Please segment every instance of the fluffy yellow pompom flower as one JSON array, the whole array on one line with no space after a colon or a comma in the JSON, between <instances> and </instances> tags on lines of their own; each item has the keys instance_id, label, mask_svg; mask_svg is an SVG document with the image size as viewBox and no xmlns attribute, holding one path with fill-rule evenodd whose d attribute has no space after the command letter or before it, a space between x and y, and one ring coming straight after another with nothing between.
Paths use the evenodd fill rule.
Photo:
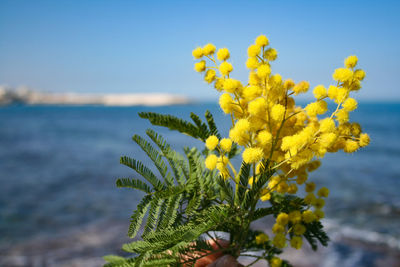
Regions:
<instances>
[{"instance_id":1,"label":"fluffy yellow pompom flower","mask_svg":"<svg viewBox=\"0 0 400 267\"><path fill-rule=\"evenodd\" d=\"M255 147L251 147L245 149L242 155L244 162L249 163L253 163L257 162L261 160L263 156L263 151L261 148Z\"/></svg>"},{"instance_id":2,"label":"fluffy yellow pompom flower","mask_svg":"<svg viewBox=\"0 0 400 267\"><path fill-rule=\"evenodd\" d=\"M249 137L247 133L242 133L236 129L234 128L230 130L229 135L230 139L237 143L241 145L245 145L247 142Z\"/></svg>"},{"instance_id":3,"label":"fluffy yellow pompom flower","mask_svg":"<svg viewBox=\"0 0 400 267\"><path fill-rule=\"evenodd\" d=\"M230 63L226 62L222 62L219 67L219 69L222 75L229 75L229 74L233 69L232 65Z\"/></svg>"},{"instance_id":4,"label":"fluffy yellow pompom flower","mask_svg":"<svg viewBox=\"0 0 400 267\"><path fill-rule=\"evenodd\" d=\"M308 192L312 192L314 191L316 186L314 182L309 182L311 183L307 183L306 186L305 191Z\"/></svg>"},{"instance_id":5,"label":"fluffy yellow pompom flower","mask_svg":"<svg viewBox=\"0 0 400 267\"><path fill-rule=\"evenodd\" d=\"M218 60L223 61L227 60L228 58L229 60L230 54L230 53L228 49L226 48L222 48L218 50L217 55Z\"/></svg>"},{"instance_id":6,"label":"fluffy yellow pompom flower","mask_svg":"<svg viewBox=\"0 0 400 267\"><path fill-rule=\"evenodd\" d=\"M270 262L270 266L273 267L281 267L282 265L282 261L281 259L277 257L273 257Z\"/></svg>"},{"instance_id":7,"label":"fluffy yellow pompom flower","mask_svg":"<svg viewBox=\"0 0 400 267\"><path fill-rule=\"evenodd\" d=\"M216 82L214 84L214 88L218 91L222 91L224 82L225 79L216 77Z\"/></svg>"},{"instance_id":8,"label":"fluffy yellow pompom flower","mask_svg":"<svg viewBox=\"0 0 400 267\"><path fill-rule=\"evenodd\" d=\"M267 130L261 130L257 135L256 139L259 144L263 146L264 146L271 143L272 139L272 134Z\"/></svg>"},{"instance_id":9,"label":"fluffy yellow pompom flower","mask_svg":"<svg viewBox=\"0 0 400 267\"><path fill-rule=\"evenodd\" d=\"M313 102L308 104L305 109L307 113L310 117L314 117L318 115L324 114L327 110L327 103L324 101L320 101L316 102Z\"/></svg>"},{"instance_id":10,"label":"fluffy yellow pompom flower","mask_svg":"<svg viewBox=\"0 0 400 267\"><path fill-rule=\"evenodd\" d=\"M224 81L224 85L223 87L227 92L231 93L235 93L241 86L241 84L239 80L229 78Z\"/></svg>"},{"instance_id":11,"label":"fluffy yellow pompom flower","mask_svg":"<svg viewBox=\"0 0 400 267\"><path fill-rule=\"evenodd\" d=\"M349 91L347 89L343 88L339 88L337 92L337 95L335 101L336 103L340 103L344 101L349 95Z\"/></svg>"},{"instance_id":12,"label":"fluffy yellow pompom flower","mask_svg":"<svg viewBox=\"0 0 400 267\"><path fill-rule=\"evenodd\" d=\"M357 107L357 101L353 98L349 98L347 99L346 99L342 106L343 106L344 110L348 111L349 112L355 110Z\"/></svg>"},{"instance_id":13,"label":"fluffy yellow pompom flower","mask_svg":"<svg viewBox=\"0 0 400 267\"><path fill-rule=\"evenodd\" d=\"M334 143L337 139L337 135L336 134L331 132L332 133L325 133L320 136L320 143L326 148L330 148Z\"/></svg>"},{"instance_id":14,"label":"fluffy yellow pompom flower","mask_svg":"<svg viewBox=\"0 0 400 267\"><path fill-rule=\"evenodd\" d=\"M278 54L276 49L272 48L267 49L264 53L264 56L267 60L272 61L276 60Z\"/></svg>"},{"instance_id":15,"label":"fluffy yellow pompom flower","mask_svg":"<svg viewBox=\"0 0 400 267\"><path fill-rule=\"evenodd\" d=\"M275 247L280 248L281 248L281 249L285 247L286 243L286 238L284 234L283 233L279 233L274 236L276 237L274 237L272 242Z\"/></svg>"},{"instance_id":16,"label":"fluffy yellow pompom flower","mask_svg":"<svg viewBox=\"0 0 400 267\"><path fill-rule=\"evenodd\" d=\"M344 123L349 121L349 115L347 111L343 109L340 110L335 114L336 118L339 123Z\"/></svg>"},{"instance_id":17,"label":"fluffy yellow pompom flower","mask_svg":"<svg viewBox=\"0 0 400 267\"><path fill-rule=\"evenodd\" d=\"M320 121L320 128L319 128L322 133L326 133L333 132L335 130L336 126L334 120L330 118L326 118Z\"/></svg>"},{"instance_id":18,"label":"fluffy yellow pompom flower","mask_svg":"<svg viewBox=\"0 0 400 267\"><path fill-rule=\"evenodd\" d=\"M212 154L211 154L209 155L208 155L205 161L205 164L206 168L211 169L209 170L213 170L215 169L217 164L218 158L216 155Z\"/></svg>"},{"instance_id":19,"label":"fluffy yellow pompom flower","mask_svg":"<svg viewBox=\"0 0 400 267\"><path fill-rule=\"evenodd\" d=\"M275 223L272 228L272 232L276 234L281 233L282 233L286 230L285 229L284 225L280 225L282 224Z\"/></svg>"},{"instance_id":20,"label":"fluffy yellow pompom flower","mask_svg":"<svg viewBox=\"0 0 400 267\"><path fill-rule=\"evenodd\" d=\"M350 130L351 128L351 134L355 136L359 136L360 135L362 130L361 131L361 127L360 124L353 122L351 125Z\"/></svg>"},{"instance_id":21,"label":"fluffy yellow pompom flower","mask_svg":"<svg viewBox=\"0 0 400 267\"><path fill-rule=\"evenodd\" d=\"M223 162L219 160L217 163L216 168L219 172L220 175L225 179L229 177L229 172L227 168L226 169L226 164Z\"/></svg>"},{"instance_id":22,"label":"fluffy yellow pompom flower","mask_svg":"<svg viewBox=\"0 0 400 267\"><path fill-rule=\"evenodd\" d=\"M231 140L228 138L223 138L220 142L220 147L221 147L223 151L228 152L230 152L232 145L232 140Z\"/></svg>"},{"instance_id":23,"label":"fluffy yellow pompom flower","mask_svg":"<svg viewBox=\"0 0 400 267\"><path fill-rule=\"evenodd\" d=\"M285 79L284 85L283 83L284 89L288 90L294 87L295 85L294 81L291 79L287 79L286 81Z\"/></svg>"},{"instance_id":24,"label":"fluffy yellow pompom flower","mask_svg":"<svg viewBox=\"0 0 400 267\"><path fill-rule=\"evenodd\" d=\"M296 184L290 184L287 190L287 193L292 194L296 194L298 190L298 188Z\"/></svg>"},{"instance_id":25,"label":"fluffy yellow pompom flower","mask_svg":"<svg viewBox=\"0 0 400 267\"><path fill-rule=\"evenodd\" d=\"M319 209L316 209L314 212L315 215L318 220L319 220L325 217L325 215L323 211Z\"/></svg>"},{"instance_id":26,"label":"fluffy yellow pompom flower","mask_svg":"<svg viewBox=\"0 0 400 267\"><path fill-rule=\"evenodd\" d=\"M233 129L231 129L230 134L230 138L234 141L241 145L246 143L249 136L248 132L250 129L250 124L248 120L246 119L241 119L237 121Z\"/></svg>"},{"instance_id":27,"label":"fluffy yellow pompom flower","mask_svg":"<svg viewBox=\"0 0 400 267\"><path fill-rule=\"evenodd\" d=\"M213 69L208 69L206 73L204 79L206 82L210 83L214 81L216 77L216 71Z\"/></svg>"},{"instance_id":28,"label":"fluffy yellow pompom flower","mask_svg":"<svg viewBox=\"0 0 400 267\"><path fill-rule=\"evenodd\" d=\"M353 71L349 70L351 69L343 68L339 68L335 70L332 76L334 80L341 82L345 82L349 80L353 77Z\"/></svg>"},{"instance_id":29,"label":"fluffy yellow pompom flower","mask_svg":"<svg viewBox=\"0 0 400 267\"><path fill-rule=\"evenodd\" d=\"M306 227L302 224L298 223L294 225L293 228L293 232L295 235L299 235L299 236L304 234L306 231ZM301 219L301 214L300 216L300 221Z\"/></svg>"},{"instance_id":30,"label":"fluffy yellow pompom flower","mask_svg":"<svg viewBox=\"0 0 400 267\"><path fill-rule=\"evenodd\" d=\"M296 210L289 213L289 218L290 222L294 223L298 223L301 222L301 218L302 219L300 211Z\"/></svg>"},{"instance_id":31,"label":"fluffy yellow pompom flower","mask_svg":"<svg viewBox=\"0 0 400 267\"><path fill-rule=\"evenodd\" d=\"M264 233L260 233L262 234L257 235L255 239L257 245L258 243L259 245L262 244L266 243L269 239L269 236Z\"/></svg>"},{"instance_id":32,"label":"fluffy yellow pompom flower","mask_svg":"<svg viewBox=\"0 0 400 267\"><path fill-rule=\"evenodd\" d=\"M257 37L255 42L257 46L263 47L268 45L269 41L267 37L265 35L261 35Z\"/></svg>"},{"instance_id":33,"label":"fluffy yellow pompom flower","mask_svg":"<svg viewBox=\"0 0 400 267\"><path fill-rule=\"evenodd\" d=\"M356 141L350 140L346 140L345 143L344 150L343 148L344 152L348 153L352 153L358 150L359 146L359 145Z\"/></svg>"},{"instance_id":34,"label":"fluffy yellow pompom flower","mask_svg":"<svg viewBox=\"0 0 400 267\"><path fill-rule=\"evenodd\" d=\"M262 193L260 199L260 200L264 202L264 201L268 201L271 197L271 194L267 191L266 193Z\"/></svg>"},{"instance_id":35,"label":"fluffy yellow pompom flower","mask_svg":"<svg viewBox=\"0 0 400 267\"><path fill-rule=\"evenodd\" d=\"M283 194L287 193L288 188L288 184L284 181L280 183L277 186L276 190L278 193L282 193Z\"/></svg>"},{"instance_id":36,"label":"fluffy yellow pompom flower","mask_svg":"<svg viewBox=\"0 0 400 267\"><path fill-rule=\"evenodd\" d=\"M357 69L354 73L354 78L360 81L362 81L365 77L366 74L365 71L361 70L362 69Z\"/></svg>"},{"instance_id":37,"label":"fluffy yellow pompom flower","mask_svg":"<svg viewBox=\"0 0 400 267\"><path fill-rule=\"evenodd\" d=\"M203 57L203 49L200 47L195 48L192 52L192 54L195 59L199 59L199 58Z\"/></svg>"},{"instance_id":38,"label":"fluffy yellow pompom flower","mask_svg":"<svg viewBox=\"0 0 400 267\"><path fill-rule=\"evenodd\" d=\"M323 100L318 100L320 101L317 101L318 106L317 113L319 115L321 115L327 112L328 110L328 106L327 102Z\"/></svg>"},{"instance_id":39,"label":"fluffy yellow pompom flower","mask_svg":"<svg viewBox=\"0 0 400 267\"><path fill-rule=\"evenodd\" d=\"M320 209L324 207L325 205L325 200L321 198L319 198L315 200L314 206L318 209Z\"/></svg>"},{"instance_id":40,"label":"fluffy yellow pompom flower","mask_svg":"<svg viewBox=\"0 0 400 267\"><path fill-rule=\"evenodd\" d=\"M304 202L309 205L311 205L315 203L316 198L314 194L313 193L309 193L309 195L308 193L304 199Z\"/></svg>"},{"instance_id":41,"label":"fluffy yellow pompom flower","mask_svg":"<svg viewBox=\"0 0 400 267\"><path fill-rule=\"evenodd\" d=\"M291 240L290 241L291 246L296 249L300 249L302 246L302 238L299 236L293 236Z\"/></svg>"},{"instance_id":42,"label":"fluffy yellow pompom flower","mask_svg":"<svg viewBox=\"0 0 400 267\"><path fill-rule=\"evenodd\" d=\"M315 98L319 99L323 97L327 96L327 90L323 85L319 85L314 88L313 93L315 97Z\"/></svg>"},{"instance_id":43,"label":"fluffy yellow pompom flower","mask_svg":"<svg viewBox=\"0 0 400 267\"><path fill-rule=\"evenodd\" d=\"M271 85L274 86L280 86L282 82L282 76L280 74L276 74L272 76L270 80Z\"/></svg>"},{"instance_id":44,"label":"fluffy yellow pompom flower","mask_svg":"<svg viewBox=\"0 0 400 267\"><path fill-rule=\"evenodd\" d=\"M338 92L338 87L331 85L330 87L329 85L328 92L328 97L333 100L335 100L337 98Z\"/></svg>"},{"instance_id":45,"label":"fluffy yellow pompom flower","mask_svg":"<svg viewBox=\"0 0 400 267\"><path fill-rule=\"evenodd\" d=\"M213 54L215 52L216 48L213 44L209 43L210 44L206 44L203 48L203 52L205 56Z\"/></svg>"},{"instance_id":46,"label":"fluffy yellow pompom flower","mask_svg":"<svg viewBox=\"0 0 400 267\"><path fill-rule=\"evenodd\" d=\"M300 82L293 87L293 90L295 93L297 95L301 93L304 93L308 91L310 85L309 84L307 81L302 81Z\"/></svg>"},{"instance_id":47,"label":"fluffy yellow pompom flower","mask_svg":"<svg viewBox=\"0 0 400 267\"><path fill-rule=\"evenodd\" d=\"M348 68L354 68L356 65L358 61L358 58L354 55L350 56L345 59L345 66Z\"/></svg>"},{"instance_id":48,"label":"fluffy yellow pompom flower","mask_svg":"<svg viewBox=\"0 0 400 267\"><path fill-rule=\"evenodd\" d=\"M259 84L260 83L260 79L256 73L252 71L249 74L249 76L248 81L249 85L253 85L255 86Z\"/></svg>"},{"instance_id":49,"label":"fluffy yellow pompom flower","mask_svg":"<svg viewBox=\"0 0 400 267\"><path fill-rule=\"evenodd\" d=\"M210 150L214 150L218 144L219 142L218 138L216 136L212 135L210 136L206 139L205 146Z\"/></svg>"},{"instance_id":50,"label":"fluffy yellow pompom flower","mask_svg":"<svg viewBox=\"0 0 400 267\"><path fill-rule=\"evenodd\" d=\"M220 96L219 101L220 106L224 113L228 114L232 112L233 106L233 100L231 96L227 93L225 93Z\"/></svg>"},{"instance_id":51,"label":"fluffy yellow pompom flower","mask_svg":"<svg viewBox=\"0 0 400 267\"><path fill-rule=\"evenodd\" d=\"M258 98L253 101L249 103L248 108L249 113L252 115L257 116L257 115L261 116L265 115L266 110L267 102L264 98Z\"/></svg>"},{"instance_id":52,"label":"fluffy yellow pompom flower","mask_svg":"<svg viewBox=\"0 0 400 267\"><path fill-rule=\"evenodd\" d=\"M277 217L276 222L281 225L286 226L284 225L288 224L289 220L289 218L288 214L281 212Z\"/></svg>"},{"instance_id":53,"label":"fluffy yellow pompom flower","mask_svg":"<svg viewBox=\"0 0 400 267\"><path fill-rule=\"evenodd\" d=\"M317 193L319 197L328 197L329 195L329 189L325 187L323 187L319 189Z\"/></svg>"},{"instance_id":54,"label":"fluffy yellow pompom flower","mask_svg":"<svg viewBox=\"0 0 400 267\"><path fill-rule=\"evenodd\" d=\"M370 138L368 134L364 133L363 133L361 134L360 135L360 141L359 143L360 147L364 147L368 145L370 142Z\"/></svg>"},{"instance_id":55,"label":"fluffy yellow pompom flower","mask_svg":"<svg viewBox=\"0 0 400 267\"><path fill-rule=\"evenodd\" d=\"M349 87L350 91L357 91L361 89L361 82L358 80L353 80Z\"/></svg>"},{"instance_id":56,"label":"fluffy yellow pompom flower","mask_svg":"<svg viewBox=\"0 0 400 267\"><path fill-rule=\"evenodd\" d=\"M194 68L197 72L201 72L205 71L206 67L206 63L203 59L202 61L195 63L195 67Z\"/></svg>"},{"instance_id":57,"label":"fluffy yellow pompom flower","mask_svg":"<svg viewBox=\"0 0 400 267\"><path fill-rule=\"evenodd\" d=\"M271 69L269 65L265 64L262 64L262 65L258 67L257 71L257 75L261 78L265 78L271 73Z\"/></svg>"},{"instance_id":58,"label":"fluffy yellow pompom flower","mask_svg":"<svg viewBox=\"0 0 400 267\"><path fill-rule=\"evenodd\" d=\"M314 214L311 210L307 210L302 213L302 218L304 222L309 223L310 223L316 219L315 215Z\"/></svg>"},{"instance_id":59,"label":"fluffy yellow pompom flower","mask_svg":"<svg viewBox=\"0 0 400 267\"><path fill-rule=\"evenodd\" d=\"M257 58L255 57L249 57L246 62L246 66L247 68L252 70L256 69L259 65L259 62Z\"/></svg>"},{"instance_id":60,"label":"fluffy yellow pompom flower","mask_svg":"<svg viewBox=\"0 0 400 267\"><path fill-rule=\"evenodd\" d=\"M255 45L251 45L250 47L249 45L247 52L249 57L256 57L260 52L261 51L259 46Z\"/></svg>"},{"instance_id":61,"label":"fluffy yellow pompom flower","mask_svg":"<svg viewBox=\"0 0 400 267\"><path fill-rule=\"evenodd\" d=\"M250 101L258 97L262 94L262 88L258 86L248 86L244 88L243 94L244 98L248 101Z\"/></svg>"},{"instance_id":62,"label":"fluffy yellow pompom flower","mask_svg":"<svg viewBox=\"0 0 400 267\"><path fill-rule=\"evenodd\" d=\"M316 161L312 161L309 165L308 163L308 168L306 169L310 172L311 172L319 168L321 164L322 163L318 160L314 160Z\"/></svg>"},{"instance_id":63,"label":"fluffy yellow pompom flower","mask_svg":"<svg viewBox=\"0 0 400 267\"><path fill-rule=\"evenodd\" d=\"M271 112L271 117L276 121L282 121L284 119L285 107L283 105L279 104L276 104L272 107Z\"/></svg>"}]
</instances>

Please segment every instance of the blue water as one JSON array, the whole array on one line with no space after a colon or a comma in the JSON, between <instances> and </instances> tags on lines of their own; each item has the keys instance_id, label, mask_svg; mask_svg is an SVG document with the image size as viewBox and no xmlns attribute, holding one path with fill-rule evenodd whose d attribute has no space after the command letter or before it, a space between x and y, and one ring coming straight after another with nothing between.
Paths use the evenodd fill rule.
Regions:
<instances>
[{"instance_id":1,"label":"blue water","mask_svg":"<svg viewBox=\"0 0 400 267\"><path fill-rule=\"evenodd\" d=\"M51 236L92 223L100 221L128 220L138 201L143 196L135 191L115 188L115 178L133 176L134 172L118 163L120 155L129 155L150 162L130 138L135 133L143 134L146 128L151 127L148 122L138 117L137 113L141 111L151 111L174 114L188 119L191 110L200 115L208 108L215 114L217 124L226 131L229 126L229 119L223 116L216 105L210 104L150 108L144 107L105 107L13 106L0 108L0 244L12 244L39 236ZM352 155L341 153L329 155L324 158L322 167L310 176L321 186L328 186L331 190L331 194L327 201L327 217L341 223L355 228L384 234L389 233L400 241L400 104L361 103L358 110L351 116L351 120L360 122L364 131L368 132L372 139L371 145ZM157 128L175 148L200 144L186 136L161 128Z\"/></svg>"}]
</instances>

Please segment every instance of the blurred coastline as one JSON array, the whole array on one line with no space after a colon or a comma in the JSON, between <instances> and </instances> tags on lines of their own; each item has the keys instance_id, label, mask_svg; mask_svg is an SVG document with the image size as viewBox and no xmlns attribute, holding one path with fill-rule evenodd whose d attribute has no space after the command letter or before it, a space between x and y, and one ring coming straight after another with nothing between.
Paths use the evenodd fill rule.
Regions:
<instances>
[{"instance_id":1,"label":"blurred coastline","mask_svg":"<svg viewBox=\"0 0 400 267\"><path fill-rule=\"evenodd\" d=\"M190 103L189 99L183 96L163 93L152 93L144 94L146 93L126 94L89 94L67 93L47 93L33 90L25 87L13 88L9 88L4 86L0 86L0 106L16 104L39 105L93 105L116 106L135 106L139 105L150 106L160 106L182 104L186 104Z\"/></svg>"},{"instance_id":2,"label":"blurred coastline","mask_svg":"<svg viewBox=\"0 0 400 267\"><path fill-rule=\"evenodd\" d=\"M126 236L130 215L142 195L133 191L115 188L115 178L135 175L131 170L119 165L119 157L123 155L131 156L150 164L144 155L129 138L135 133L141 134L152 125L136 116L139 111L150 111L173 114L188 119L191 111L200 115L207 109L211 110L222 133L226 134L229 127L229 121L215 104L189 104L157 107L63 106L46 106L12 105L0 108L0 215L0 266L99 266L103 263L101 256L114 253L122 254L121 245L129 241ZM397 191L400 186L400 138L400 103L361 103L350 119L361 123L372 139L371 145L353 155L340 153L323 158L321 168L310 176L318 185L330 187L331 195L327 200L325 225L332 241L327 248L322 248L315 253L307 245L300 251L290 250L283 255L296 266L400 266L400 196ZM184 146L201 146L202 144L178 133L160 128L156 128L178 151ZM255 222L252 227L268 231L270 221Z\"/></svg>"}]
</instances>

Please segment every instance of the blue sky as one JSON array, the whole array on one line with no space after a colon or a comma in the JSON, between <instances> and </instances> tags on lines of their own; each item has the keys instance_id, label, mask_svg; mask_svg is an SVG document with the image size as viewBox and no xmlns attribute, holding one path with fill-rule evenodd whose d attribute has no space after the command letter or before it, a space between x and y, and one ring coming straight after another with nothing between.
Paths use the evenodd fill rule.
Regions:
<instances>
[{"instance_id":1,"label":"blue sky","mask_svg":"<svg viewBox=\"0 0 400 267\"><path fill-rule=\"evenodd\" d=\"M248 73L244 65L247 47L260 34L266 34L272 46L278 50L278 59L272 66L273 72L279 73L285 78L292 78L296 81L309 80L312 86L322 84L329 85L332 81L331 75L334 69L342 66L345 56L356 54L359 58L359 65L367 74L363 88L358 94L357 99L400 100L400 90L397 80L400 76L400 4L393 1L187 1L36 1L0 0L0 83L12 86L24 85L43 91L97 93L167 92L208 100L215 99L218 95L193 69L192 48L211 42L218 47L230 48L234 72L231 76L245 80Z\"/></svg>"}]
</instances>

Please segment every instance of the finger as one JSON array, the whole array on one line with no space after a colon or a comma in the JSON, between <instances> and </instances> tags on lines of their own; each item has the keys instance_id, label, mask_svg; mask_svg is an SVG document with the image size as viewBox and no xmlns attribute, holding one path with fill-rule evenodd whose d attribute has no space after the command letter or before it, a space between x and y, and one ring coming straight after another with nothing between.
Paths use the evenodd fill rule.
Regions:
<instances>
[{"instance_id":1,"label":"finger","mask_svg":"<svg viewBox=\"0 0 400 267\"><path fill-rule=\"evenodd\" d=\"M224 248L230 247L228 246L230 245L229 241L222 239L218 239L216 243L214 240L209 240L208 242L212 247L215 250L217 250L221 248L221 247Z\"/></svg>"},{"instance_id":2,"label":"finger","mask_svg":"<svg viewBox=\"0 0 400 267\"><path fill-rule=\"evenodd\" d=\"M243 266L231 255L224 255L206 267L238 267Z\"/></svg>"},{"instance_id":3,"label":"finger","mask_svg":"<svg viewBox=\"0 0 400 267\"><path fill-rule=\"evenodd\" d=\"M201 258L196 261L195 266L196 267L203 267L207 266L216 260L220 257L223 256L223 252L221 251L219 251ZM229 247L229 241L221 239L222 240L217 240L217 242L210 240L207 241L212 248L214 250L218 250L222 248L225 248Z\"/></svg>"}]
</instances>

